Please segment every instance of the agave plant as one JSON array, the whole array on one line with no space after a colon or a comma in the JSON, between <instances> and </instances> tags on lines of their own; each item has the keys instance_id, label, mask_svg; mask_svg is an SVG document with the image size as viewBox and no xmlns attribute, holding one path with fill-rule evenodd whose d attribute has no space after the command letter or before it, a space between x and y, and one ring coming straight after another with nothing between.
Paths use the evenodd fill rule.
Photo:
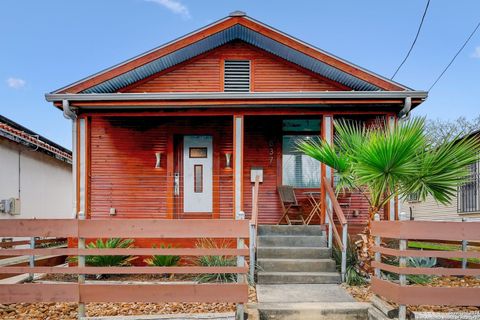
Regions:
<instances>
[{"instance_id":1,"label":"agave plant","mask_svg":"<svg viewBox=\"0 0 480 320\"><path fill-rule=\"evenodd\" d=\"M219 267L223 266L227 267L232 266L236 266L236 257L232 256L199 256L194 260L194 264L198 266L211 267ZM236 274L222 273L224 274L201 274L196 277L197 282L234 282L238 279ZM233 242L229 241L218 241L218 242L213 239L201 239L196 243L196 247L199 248L217 249L222 248L230 248Z\"/></svg>"},{"instance_id":2,"label":"agave plant","mask_svg":"<svg viewBox=\"0 0 480 320\"><path fill-rule=\"evenodd\" d=\"M134 260L139 257L133 256L120 256L98 255L92 255L90 256L86 256L85 261L86 265L93 266L105 267L110 266L124 266L129 265ZM111 238L106 240L98 239L96 241L88 243L86 247L88 249L101 249L124 248L133 248L134 239ZM78 258L76 257L73 257L69 260L77 262Z\"/></svg>"},{"instance_id":3,"label":"agave plant","mask_svg":"<svg viewBox=\"0 0 480 320\"><path fill-rule=\"evenodd\" d=\"M337 192L346 189L359 191L369 203L369 212L370 220L364 231L364 241L369 253L362 261L365 271L371 273L370 262L373 256L370 249L373 243L370 234L370 222L377 213L393 198L415 193L419 196L419 201L424 201L427 196L431 196L441 204L448 204L456 194L458 186L467 180L468 174L467 166L476 162L478 158L479 147L474 139L458 137L450 141L438 144L434 148L429 144L424 132L425 120L421 118L417 118L389 127L386 123L373 127L368 127L358 122L343 120L335 121L335 137L332 145L325 141L312 139L297 142L298 149L307 155L333 168L338 178Z\"/></svg>"},{"instance_id":4,"label":"agave plant","mask_svg":"<svg viewBox=\"0 0 480 320\"><path fill-rule=\"evenodd\" d=\"M180 256L174 255L155 255L150 258L144 259L144 261L147 265L152 266L173 266L177 265L180 260ZM162 244L161 247L163 249L168 248L172 248L172 245L170 245L166 246ZM156 248L155 244L152 248Z\"/></svg>"}]
</instances>

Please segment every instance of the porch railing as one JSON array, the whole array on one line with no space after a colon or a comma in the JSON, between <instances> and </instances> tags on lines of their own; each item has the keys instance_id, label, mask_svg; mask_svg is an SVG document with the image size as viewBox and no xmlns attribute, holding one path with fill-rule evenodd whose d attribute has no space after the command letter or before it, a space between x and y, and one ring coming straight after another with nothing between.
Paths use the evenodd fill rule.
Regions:
<instances>
[{"instance_id":1,"label":"porch railing","mask_svg":"<svg viewBox=\"0 0 480 320\"><path fill-rule=\"evenodd\" d=\"M250 265L249 276L252 283L254 282L254 275L256 263L256 248L257 240L258 218L258 207L259 185L260 177L256 175L253 189L252 210L251 218L250 223L250 240L249 238L250 244Z\"/></svg>"},{"instance_id":2,"label":"porch railing","mask_svg":"<svg viewBox=\"0 0 480 320\"><path fill-rule=\"evenodd\" d=\"M427 257L468 259L472 258L480 259L480 251L467 251L466 245L456 251L426 250L415 250L407 249L408 239L414 240L455 241L461 243L480 240L480 222L409 221L406 212L399 215L401 221L380 221L378 213L372 223L371 233L375 238L375 245L372 249L375 253L375 261L371 264L375 269L375 274L372 278L372 291L378 295L399 304L399 319L406 319L406 305L439 305L462 306L480 306L480 287L431 287L427 285L421 286L407 286L407 275L465 276L480 276L480 269L467 269L466 264L461 268L455 268L433 267L434 268L408 266L407 257ZM399 239L398 249L381 246L382 238ZM399 258L398 266L382 263L382 255L390 256ZM381 271L398 274L399 282L392 282L390 278L382 277Z\"/></svg>"},{"instance_id":3,"label":"porch railing","mask_svg":"<svg viewBox=\"0 0 480 320\"><path fill-rule=\"evenodd\" d=\"M341 252L341 274L342 282L345 281L346 265L347 250L348 242L348 225L342 209L339 203L331 185L329 181L324 177L323 182L324 188L326 192L326 198L327 202L325 205L327 217L328 229L328 247L333 250L333 238ZM342 228L342 235L341 238L334 219L334 214Z\"/></svg>"},{"instance_id":4,"label":"porch railing","mask_svg":"<svg viewBox=\"0 0 480 320\"><path fill-rule=\"evenodd\" d=\"M52 219L14 219L0 222L0 236L17 237L67 237L79 240L79 248L54 248L4 249L0 250L0 256L33 255L66 255L79 257L77 266L50 267L46 266L16 266L0 267L0 273L13 274L26 273L75 274L79 275L79 283L40 283L0 284L0 303L71 302L79 302L79 316L84 316L84 304L91 302L219 302L237 303L237 310L243 310L243 304L248 301L248 285L246 278L249 268L244 258L249 254L249 248L243 245L243 240L249 238L249 220L181 220L135 219L82 220ZM204 266L190 265L166 267L135 266L115 267L104 267L82 266L80 258L93 255L130 255L134 256L157 255L201 256L228 256L235 257L243 264L235 266ZM116 237L125 238L184 239L219 238L237 240L237 248L122 248L98 249L82 248L84 241ZM103 282L84 282L84 275L111 274L221 274L239 274L237 283L204 283L132 284L107 284ZM237 314L237 318L242 318L244 314Z\"/></svg>"}]
</instances>

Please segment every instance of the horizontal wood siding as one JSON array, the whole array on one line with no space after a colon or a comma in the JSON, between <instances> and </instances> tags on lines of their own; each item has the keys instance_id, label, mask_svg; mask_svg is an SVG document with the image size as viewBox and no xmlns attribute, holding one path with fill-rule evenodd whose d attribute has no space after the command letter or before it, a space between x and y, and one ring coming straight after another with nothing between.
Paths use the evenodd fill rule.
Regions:
<instances>
[{"instance_id":1,"label":"horizontal wood siding","mask_svg":"<svg viewBox=\"0 0 480 320\"><path fill-rule=\"evenodd\" d=\"M250 171L252 166L263 167L263 183L260 182L258 200L259 198L258 218L259 224L276 224L280 218L282 211L279 197L277 191L277 172L282 169L277 166L278 152L281 158L281 135L279 135L280 123L280 118L275 121L270 120L266 117L245 117L245 124L244 171L244 209L248 218L250 218L252 205L252 190L253 184L250 177Z\"/></svg>"},{"instance_id":2,"label":"horizontal wood siding","mask_svg":"<svg viewBox=\"0 0 480 320\"><path fill-rule=\"evenodd\" d=\"M169 134L176 132L184 134L191 134L216 132L219 140L214 142L218 147L218 161L220 161L220 172L214 172L214 176L220 174L220 218L232 218L232 189L231 185L232 175L231 170L225 168L225 152L232 152L232 122L230 118L221 117L208 119L202 117L190 118L157 117L149 118L134 118L92 117L91 141L90 200L89 212L92 218L107 218L111 207L116 209L116 218L167 218L167 202L173 200L167 198L167 183L173 184L173 178L167 176L167 142ZM161 168L155 168L155 152L162 152Z\"/></svg>"},{"instance_id":3,"label":"horizontal wood siding","mask_svg":"<svg viewBox=\"0 0 480 320\"><path fill-rule=\"evenodd\" d=\"M242 42L237 41L222 46L209 53L181 64L169 70L162 72L126 89L121 91L134 93L151 92L214 92L223 91L223 60L235 59L252 61L251 90L261 92L290 91L332 91L345 90L344 86L330 81L285 61L266 52Z\"/></svg>"},{"instance_id":4,"label":"horizontal wood siding","mask_svg":"<svg viewBox=\"0 0 480 320\"><path fill-rule=\"evenodd\" d=\"M402 211L404 211L408 214L412 213L414 220L439 221L460 221L465 218L471 221L480 221L480 213L457 213L457 197L454 198L451 204L447 205L443 205L437 202L429 195L426 200L422 202L411 202L405 201L402 205Z\"/></svg>"}]
</instances>

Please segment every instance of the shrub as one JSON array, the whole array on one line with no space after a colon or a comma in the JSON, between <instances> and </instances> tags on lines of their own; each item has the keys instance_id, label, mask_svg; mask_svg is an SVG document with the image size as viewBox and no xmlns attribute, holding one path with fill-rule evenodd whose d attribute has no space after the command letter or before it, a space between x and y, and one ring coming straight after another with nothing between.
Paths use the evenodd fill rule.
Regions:
<instances>
[{"instance_id":1,"label":"shrub","mask_svg":"<svg viewBox=\"0 0 480 320\"><path fill-rule=\"evenodd\" d=\"M152 266L177 266L180 259L180 256L172 255L155 255L150 258L145 259L143 260L147 265ZM160 248L172 248L172 246L170 245L166 246L162 244ZM153 246L154 249L157 246Z\"/></svg>"},{"instance_id":2,"label":"shrub","mask_svg":"<svg viewBox=\"0 0 480 320\"><path fill-rule=\"evenodd\" d=\"M194 260L194 264L198 266L211 267L236 266L236 257L232 256L199 256ZM201 274L197 275L196 280L199 282L235 282L237 279L237 275L229 273L224 273L222 274ZM218 249L223 248L230 248L232 243L231 241L222 241L218 242L213 239L200 239L196 244L196 248L207 248L211 249L216 248Z\"/></svg>"},{"instance_id":3,"label":"shrub","mask_svg":"<svg viewBox=\"0 0 480 320\"><path fill-rule=\"evenodd\" d=\"M367 281L362 275L360 271L359 264L360 263L356 249L356 244L348 236L346 255L346 262L345 281L348 285L357 286L364 285ZM338 270L341 270L341 261L342 253L339 247L334 246L333 251L333 257L336 263Z\"/></svg>"}]
</instances>

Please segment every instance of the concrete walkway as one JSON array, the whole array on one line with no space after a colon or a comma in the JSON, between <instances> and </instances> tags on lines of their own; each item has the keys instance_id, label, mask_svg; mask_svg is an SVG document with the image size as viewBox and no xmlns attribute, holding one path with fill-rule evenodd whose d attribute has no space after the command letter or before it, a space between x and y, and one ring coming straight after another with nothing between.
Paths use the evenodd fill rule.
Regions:
<instances>
[{"instance_id":1,"label":"concrete walkway","mask_svg":"<svg viewBox=\"0 0 480 320\"><path fill-rule=\"evenodd\" d=\"M347 291L337 284L289 284L285 285L257 285L257 298L259 303L286 302L292 303L293 302L355 302L355 300L349 295Z\"/></svg>"},{"instance_id":2,"label":"concrete walkway","mask_svg":"<svg viewBox=\"0 0 480 320\"><path fill-rule=\"evenodd\" d=\"M338 284L282 284L280 285L257 285L257 296L258 302L256 306L261 319L274 319L278 320L283 319L294 320L298 319L307 320L321 320L325 319L348 320L368 319L368 309L371 304L356 302L349 293Z\"/></svg>"}]
</instances>

